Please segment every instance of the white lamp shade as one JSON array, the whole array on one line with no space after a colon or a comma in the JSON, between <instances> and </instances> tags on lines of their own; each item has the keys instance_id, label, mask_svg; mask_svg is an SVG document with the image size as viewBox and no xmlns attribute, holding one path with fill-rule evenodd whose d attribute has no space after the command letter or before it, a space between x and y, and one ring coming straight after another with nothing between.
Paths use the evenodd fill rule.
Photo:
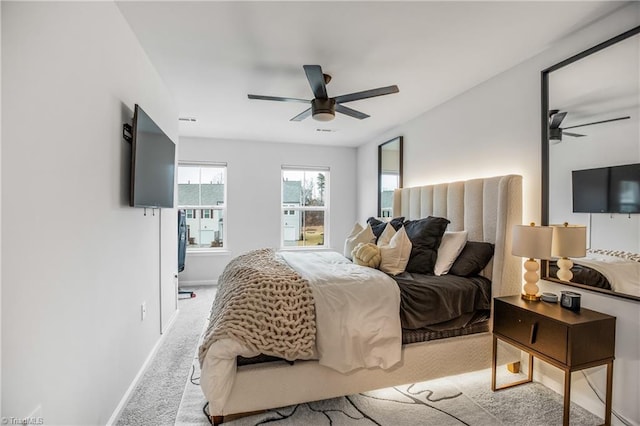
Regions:
<instances>
[{"instance_id":1,"label":"white lamp shade","mask_svg":"<svg viewBox=\"0 0 640 426\"><path fill-rule=\"evenodd\" d=\"M565 225L551 225L553 231L552 256L557 257L586 257L586 226L580 225Z\"/></svg>"},{"instance_id":2,"label":"white lamp shade","mask_svg":"<svg viewBox=\"0 0 640 426\"><path fill-rule=\"evenodd\" d=\"M549 227L537 226L517 225L513 227L512 244L512 255L535 259L550 259L551 255L552 238L553 230Z\"/></svg>"}]
</instances>

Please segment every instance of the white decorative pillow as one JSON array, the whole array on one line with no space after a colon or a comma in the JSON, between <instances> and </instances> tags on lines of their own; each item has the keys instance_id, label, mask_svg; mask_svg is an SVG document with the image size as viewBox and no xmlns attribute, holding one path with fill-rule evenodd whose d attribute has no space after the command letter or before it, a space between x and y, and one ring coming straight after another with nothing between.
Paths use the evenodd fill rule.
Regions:
<instances>
[{"instance_id":1,"label":"white decorative pillow","mask_svg":"<svg viewBox=\"0 0 640 426\"><path fill-rule=\"evenodd\" d=\"M447 274L449 270L463 249L467 241L468 235L468 231L462 231L452 232L448 231L443 234L442 240L437 252L437 259L434 268L434 274L438 276Z\"/></svg>"},{"instance_id":2,"label":"white decorative pillow","mask_svg":"<svg viewBox=\"0 0 640 426\"><path fill-rule=\"evenodd\" d=\"M353 261L356 265L367 266L373 268L378 268L381 260L380 250L375 243L359 243L354 249L352 253Z\"/></svg>"},{"instance_id":3,"label":"white decorative pillow","mask_svg":"<svg viewBox=\"0 0 640 426\"><path fill-rule=\"evenodd\" d=\"M367 228L363 227L357 222L349 235L345 240L344 249L343 255L347 258L351 260L352 258L352 252L355 247L360 243L371 243L375 242L375 236L370 225L367 225Z\"/></svg>"},{"instance_id":4,"label":"white decorative pillow","mask_svg":"<svg viewBox=\"0 0 640 426\"><path fill-rule=\"evenodd\" d=\"M410 257L412 245L407 235L406 230L402 226L397 232L389 222L379 238L377 244L380 249L381 259L379 269L382 271L392 275L397 275L404 272Z\"/></svg>"}]
</instances>

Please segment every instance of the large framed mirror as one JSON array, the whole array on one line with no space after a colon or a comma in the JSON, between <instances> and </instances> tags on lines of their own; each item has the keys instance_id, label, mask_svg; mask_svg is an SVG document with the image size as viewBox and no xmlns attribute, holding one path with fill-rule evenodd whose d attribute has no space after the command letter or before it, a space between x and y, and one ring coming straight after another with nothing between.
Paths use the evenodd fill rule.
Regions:
<instances>
[{"instance_id":1,"label":"large framed mirror","mask_svg":"<svg viewBox=\"0 0 640 426\"><path fill-rule=\"evenodd\" d=\"M399 136L383 143L378 146L378 217L394 217L393 210L393 194L395 189L402 187L403 161L403 137Z\"/></svg>"},{"instance_id":2,"label":"large framed mirror","mask_svg":"<svg viewBox=\"0 0 640 426\"><path fill-rule=\"evenodd\" d=\"M542 225L549 225L567 223L585 228L584 236L580 239L587 251L570 258L573 262L571 281L558 279L558 259L542 262L542 279L640 301L640 35L640 27L636 27L542 71L541 77L542 89Z\"/></svg>"}]
</instances>

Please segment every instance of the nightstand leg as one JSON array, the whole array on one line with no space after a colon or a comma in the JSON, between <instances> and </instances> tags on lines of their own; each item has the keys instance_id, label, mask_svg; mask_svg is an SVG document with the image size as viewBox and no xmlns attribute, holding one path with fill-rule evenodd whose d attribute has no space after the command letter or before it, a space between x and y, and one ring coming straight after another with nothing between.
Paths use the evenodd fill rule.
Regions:
<instances>
[{"instance_id":1,"label":"nightstand leg","mask_svg":"<svg viewBox=\"0 0 640 426\"><path fill-rule=\"evenodd\" d=\"M564 394L563 420L563 426L569 426L570 406L571 402L570 398L571 386L571 371L565 370Z\"/></svg>"},{"instance_id":2,"label":"nightstand leg","mask_svg":"<svg viewBox=\"0 0 640 426\"><path fill-rule=\"evenodd\" d=\"M496 391L496 380L497 358L497 338L494 334L493 339L492 360L492 370L491 387L492 391Z\"/></svg>"},{"instance_id":3,"label":"nightstand leg","mask_svg":"<svg viewBox=\"0 0 640 426\"><path fill-rule=\"evenodd\" d=\"M613 360L607 363L607 377L606 394L605 413L604 426L611 426L612 397L612 392L613 370Z\"/></svg>"}]
</instances>

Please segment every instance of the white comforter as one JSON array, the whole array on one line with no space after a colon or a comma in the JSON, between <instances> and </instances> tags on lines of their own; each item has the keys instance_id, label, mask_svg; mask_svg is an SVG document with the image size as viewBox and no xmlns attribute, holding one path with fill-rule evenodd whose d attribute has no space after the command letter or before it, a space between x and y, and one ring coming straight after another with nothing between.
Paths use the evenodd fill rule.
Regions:
<instances>
[{"instance_id":1,"label":"white comforter","mask_svg":"<svg viewBox=\"0 0 640 426\"><path fill-rule=\"evenodd\" d=\"M400 292L394 280L381 271L353 264L337 252L281 252L282 258L301 275L309 281L314 297L316 316L316 350L319 363L344 373L359 368L379 367L385 369L391 367L400 361L402 337L399 314L400 302ZM210 412L221 412L233 386L237 356L254 357L257 353L230 339L222 339L213 343L209 349L202 366L201 386L210 404Z\"/></svg>"},{"instance_id":2,"label":"white comforter","mask_svg":"<svg viewBox=\"0 0 640 426\"><path fill-rule=\"evenodd\" d=\"M605 276L611 285L613 291L632 295L636 296L640 296L640 262L626 259L620 257L588 252L587 257L572 259L574 263L593 268Z\"/></svg>"}]
</instances>

